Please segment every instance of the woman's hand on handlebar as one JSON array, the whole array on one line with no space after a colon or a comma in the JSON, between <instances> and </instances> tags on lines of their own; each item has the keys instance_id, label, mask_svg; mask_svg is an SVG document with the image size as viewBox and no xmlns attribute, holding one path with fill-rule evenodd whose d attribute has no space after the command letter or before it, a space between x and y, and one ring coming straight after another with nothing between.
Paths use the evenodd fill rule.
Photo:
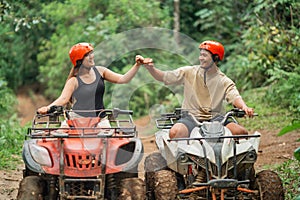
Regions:
<instances>
[{"instance_id":1,"label":"woman's hand on handlebar","mask_svg":"<svg viewBox=\"0 0 300 200\"><path fill-rule=\"evenodd\" d=\"M44 106L40 108L37 110L38 115L39 114L47 114L49 110L50 109L46 106Z\"/></svg>"}]
</instances>

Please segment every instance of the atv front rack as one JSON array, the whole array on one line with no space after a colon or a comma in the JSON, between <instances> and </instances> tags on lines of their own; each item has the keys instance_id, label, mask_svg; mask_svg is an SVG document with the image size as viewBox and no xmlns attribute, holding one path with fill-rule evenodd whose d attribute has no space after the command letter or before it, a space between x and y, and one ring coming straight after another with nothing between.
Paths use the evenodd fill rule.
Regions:
<instances>
[{"instance_id":1,"label":"atv front rack","mask_svg":"<svg viewBox=\"0 0 300 200\"><path fill-rule=\"evenodd\" d=\"M28 129L27 137L34 138L83 138L107 138L105 137L124 138L137 137L137 130L132 118L132 111L128 110L113 109L111 110L107 109L101 111L103 118L107 118L109 121L110 127L102 127L97 125L101 120L100 116L94 117L90 117L76 118L70 119L69 112L71 111L64 111L58 107L55 111L47 114L36 114L32 123L32 127Z\"/></svg>"},{"instance_id":2,"label":"atv front rack","mask_svg":"<svg viewBox=\"0 0 300 200\"><path fill-rule=\"evenodd\" d=\"M181 118L182 118L188 114L188 111L185 111L180 108L176 108L174 112L172 113L165 113L161 114L161 118L156 119L156 124L157 128L162 129L169 129Z\"/></svg>"}]
</instances>

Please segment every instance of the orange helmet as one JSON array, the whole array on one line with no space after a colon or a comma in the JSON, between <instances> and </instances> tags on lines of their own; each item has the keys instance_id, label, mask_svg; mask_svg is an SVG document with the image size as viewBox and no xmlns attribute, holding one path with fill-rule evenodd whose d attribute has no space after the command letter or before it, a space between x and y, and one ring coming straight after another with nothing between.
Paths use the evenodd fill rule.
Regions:
<instances>
[{"instance_id":1,"label":"orange helmet","mask_svg":"<svg viewBox=\"0 0 300 200\"><path fill-rule=\"evenodd\" d=\"M207 50L213 54L214 55L218 55L219 59L222 60L223 60L224 56L224 47L221 43L214 41L206 41L202 42L199 46L199 49L203 49Z\"/></svg>"},{"instance_id":2,"label":"orange helmet","mask_svg":"<svg viewBox=\"0 0 300 200\"><path fill-rule=\"evenodd\" d=\"M73 46L72 47L69 52L69 55L72 63L74 67L76 66L76 62L83 59L85 55L94 49L91 44L87 43L79 43Z\"/></svg>"}]
</instances>

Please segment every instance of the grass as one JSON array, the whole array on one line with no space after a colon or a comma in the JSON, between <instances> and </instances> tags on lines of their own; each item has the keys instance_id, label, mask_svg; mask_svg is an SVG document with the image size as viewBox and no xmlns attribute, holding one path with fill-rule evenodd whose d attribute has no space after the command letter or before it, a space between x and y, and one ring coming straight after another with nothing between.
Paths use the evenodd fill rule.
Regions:
<instances>
[{"instance_id":1,"label":"grass","mask_svg":"<svg viewBox=\"0 0 300 200\"><path fill-rule=\"evenodd\" d=\"M300 184L299 186L300 180L300 161L299 161L295 159L292 159L285 162L281 165L276 168L275 170L279 175L283 182L283 183L285 190L285 199L288 200L293 200L297 197L295 196L300 196Z\"/></svg>"},{"instance_id":2,"label":"grass","mask_svg":"<svg viewBox=\"0 0 300 200\"><path fill-rule=\"evenodd\" d=\"M296 116L292 115L286 108L286 110L279 107L270 106L264 99L265 94L267 89L262 88L248 91L243 94L244 99L247 103L249 107L253 107L258 115L255 120L247 118L238 120L244 126L251 131L258 130L263 130L278 131L287 126L294 120ZM300 200L300 160L292 159L287 161L282 164L274 166L263 166L266 168L276 171L282 180L285 191L285 200L295 200L298 196Z\"/></svg>"},{"instance_id":3,"label":"grass","mask_svg":"<svg viewBox=\"0 0 300 200\"><path fill-rule=\"evenodd\" d=\"M0 144L1 148L0 155L0 169L12 169L12 170L16 168L17 164L22 163L21 158L21 154L25 133L26 135L26 128L22 128L19 123L15 114L8 119L0 119Z\"/></svg>"},{"instance_id":4,"label":"grass","mask_svg":"<svg viewBox=\"0 0 300 200\"><path fill-rule=\"evenodd\" d=\"M293 120L295 116L291 115L291 114L288 109L285 110L279 107L270 106L265 100L264 98L266 94L266 88L258 88L260 89L255 89L247 91L242 94L244 100L247 104L250 107L254 108L255 113L259 114L254 119L245 118L237 120L251 131L256 130L277 130L281 129L289 124Z\"/></svg>"}]
</instances>

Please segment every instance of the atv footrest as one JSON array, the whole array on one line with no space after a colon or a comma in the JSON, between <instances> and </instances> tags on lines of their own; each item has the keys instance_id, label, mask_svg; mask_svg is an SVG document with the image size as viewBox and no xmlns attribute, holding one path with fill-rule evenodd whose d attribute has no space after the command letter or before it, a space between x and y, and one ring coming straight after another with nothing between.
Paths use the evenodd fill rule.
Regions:
<instances>
[{"instance_id":1,"label":"atv footrest","mask_svg":"<svg viewBox=\"0 0 300 200\"><path fill-rule=\"evenodd\" d=\"M241 181L239 181L235 179L213 179L215 180L211 180L206 183L195 183L192 185L197 186L211 186L213 188L217 188L221 189L226 188L237 188L238 185L242 184L246 184L250 182L249 180Z\"/></svg>"}]
</instances>

